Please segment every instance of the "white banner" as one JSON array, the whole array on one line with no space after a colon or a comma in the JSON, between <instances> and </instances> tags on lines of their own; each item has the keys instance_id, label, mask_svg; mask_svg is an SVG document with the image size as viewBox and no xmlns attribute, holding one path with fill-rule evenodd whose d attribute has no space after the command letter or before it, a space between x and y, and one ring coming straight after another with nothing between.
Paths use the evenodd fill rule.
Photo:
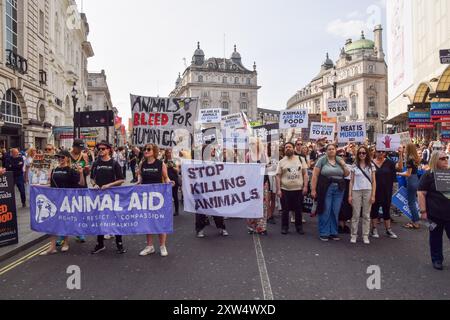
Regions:
<instances>
[{"instance_id":1,"label":"white banner","mask_svg":"<svg viewBox=\"0 0 450 320\"><path fill-rule=\"evenodd\" d=\"M218 108L214 108L216 109L203 109L199 111L199 116L198 123L202 124L221 123L222 119L222 109Z\"/></svg>"},{"instance_id":2,"label":"white banner","mask_svg":"<svg viewBox=\"0 0 450 320\"><path fill-rule=\"evenodd\" d=\"M366 138L366 122L350 122L346 123L338 123L338 143L359 142L365 142Z\"/></svg>"},{"instance_id":3,"label":"white banner","mask_svg":"<svg viewBox=\"0 0 450 320\"><path fill-rule=\"evenodd\" d=\"M335 135L335 124L325 123L318 123L312 122L314 123L311 123L310 139L313 140L318 140L323 138L327 138L328 141L334 141Z\"/></svg>"},{"instance_id":4,"label":"white banner","mask_svg":"<svg viewBox=\"0 0 450 320\"><path fill-rule=\"evenodd\" d=\"M245 128L246 125L243 117L241 113L237 113L235 114L228 115L222 117L222 129L232 129Z\"/></svg>"},{"instance_id":5,"label":"white banner","mask_svg":"<svg viewBox=\"0 0 450 320\"><path fill-rule=\"evenodd\" d=\"M280 113L280 124L279 128L282 129L287 129L296 128L300 129L304 128L308 128L308 110L306 109L296 109L292 110L288 110L282 111Z\"/></svg>"},{"instance_id":6,"label":"white banner","mask_svg":"<svg viewBox=\"0 0 450 320\"><path fill-rule=\"evenodd\" d=\"M349 100L346 98L342 98L340 99L329 99L327 102L327 113L328 117L336 118L339 117L346 116L350 116L351 114L349 106Z\"/></svg>"},{"instance_id":7,"label":"white banner","mask_svg":"<svg viewBox=\"0 0 450 320\"><path fill-rule=\"evenodd\" d=\"M234 148L239 149L244 149L248 148L249 136L248 131L245 129L237 129L233 130L223 130L223 146L224 148L234 150Z\"/></svg>"},{"instance_id":8,"label":"white banner","mask_svg":"<svg viewBox=\"0 0 450 320\"><path fill-rule=\"evenodd\" d=\"M184 161L182 164L182 181L185 211L195 213L234 218L258 219L263 217L263 197L264 169L262 164L243 164L221 163L194 161Z\"/></svg>"},{"instance_id":9,"label":"white banner","mask_svg":"<svg viewBox=\"0 0 450 320\"><path fill-rule=\"evenodd\" d=\"M400 134L388 135L390 134L377 134L376 150L381 151L397 151L400 147L401 143L401 139Z\"/></svg>"}]
</instances>

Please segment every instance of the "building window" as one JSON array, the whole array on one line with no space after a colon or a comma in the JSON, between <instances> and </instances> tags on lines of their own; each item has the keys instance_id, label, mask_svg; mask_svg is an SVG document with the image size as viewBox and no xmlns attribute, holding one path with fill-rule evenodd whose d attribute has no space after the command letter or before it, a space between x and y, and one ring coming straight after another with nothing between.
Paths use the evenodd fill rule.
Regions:
<instances>
[{"instance_id":1,"label":"building window","mask_svg":"<svg viewBox=\"0 0 450 320\"><path fill-rule=\"evenodd\" d=\"M38 120L41 122L45 122L46 116L45 107L42 103L39 107L38 114Z\"/></svg>"},{"instance_id":2,"label":"building window","mask_svg":"<svg viewBox=\"0 0 450 320\"><path fill-rule=\"evenodd\" d=\"M314 109L314 113L316 114L320 114L320 99L316 99L314 103L315 104Z\"/></svg>"},{"instance_id":3,"label":"building window","mask_svg":"<svg viewBox=\"0 0 450 320\"><path fill-rule=\"evenodd\" d=\"M229 93L227 92L222 92L221 95L222 98L228 98L229 97Z\"/></svg>"},{"instance_id":4,"label":"building window","mask_svg":"<svg viewBox=\"0 0 450 320\"><path fill-rule=\"evenodd\" d=\"M226 84L227 82L227 77L223 77L222 82L222 83Z\"/></svg>"},{"instance_id":5,"label":"building window","mask_svg":"<svg viewBox=\"0 0 450 320\"><path fill-rule=\"evenodd\" d=\"M357 96L352 96L351 101L351 115L352 117L356 117L357 113Z\"/></svg>"},{"instance_id":6,"label":"building window","mask_svg":"<svg viewBox=\"0 0 450 320\"><path fill-rule=\"evenodd\" d=\"M376 112L376 98L373 96L372 96L368 98L368 112L371 114L375 114Z\"/></svg>"},{"instance_id":7,"label":"building window","mask_svg":"<svg viewBox=\"0 0 450 320\"><path fill-rule=\"evenodd\" d=\"M224 115L228 115L229 113L229 103L225 101L223 102L222 103L222 114Z\"/></svg>"},{"instance_id":8,"label":"building window","mask_svg":"<svg viewBox=\"0 0 450 320\"><path fill-rule=\"evenodd\" d=\"M18 25L17 21L18 19L17 0L6 0L5 10L6 14L6 49L11 50L15 53L18 53Z\"/></svg>"},{"instance_id":9,"label":"building window","mask_svg":"<svg viewBox=\"0 0 450 320\"><path fill-rule=\"evenodd\" d=\"M369 73L374 73L375 70L375 66L373 65L369 65Z\"/></svg>"},{"instance_id":10,"label":"building window","mask_svg":"<svg viewBox=\"0 0 450 320\"><path fill-rule=\"evenodd\" d=\"M249 78L247 78L247 85L251 85L251 79Z\"/></svg>"},{"instance_id":11,"label":"building window","mask_svg":"<svg viewBox=\"0 0 450 320\"><path fill-rule=\"evenodd\" d=\"M41 36L44 36L45 26L45 16L43 11L41 10L39 10L39 32Z\"/></svg>"},{"instance_id":12,"label":"building window","mask_svg":"<svg viewBox=\"0 0 450 320\"><path fill-rule=\"evenodd\" d=\"M200 75L198 77L198 82L202 83L203 81L203 77L204 76Z\"/></svg>"},{"instance_id":13,"label":"building window","mask_svg":"<svg viewBox=\"0 0 450 320\"><path fill-rule=\"evenodd\" d=\"M235 84L239 84L239 79L237 76L235 79Z\"/></svg>"},{"instance_id":14,"label":"building window","mask_svg":"<svg viewBox=\"0 0 450 320\"><path fill-rule=\"evenodd\" d=\"M242 92L241 94L241 98L245 98L244 99L248 98L248 94L246 92Z\"/></svg>"},{"instance_id":15,"label":"building window","mask_svg":"<svg viewBox=\"0 0 450 320\"><path fill-rule=\"evenodd\" d=\"M16 95L9 89L5 94L1 102L0 109L0 113L3 117L3 118L6 123L17 124L22 125L22 118L20 106L17 99Z\"/></svg>"},{"instance_id":16,"label":"building window","mask_svg":"<svg viewBox=\"0 0 450 320\"><path fill-rule=\"evenodd\" d=\"M248 103L246 102L242 102L240 105L241 111L242 111L246 112L248 109Z\"/></svg>"},{"instance_id":17,"label":"building window","mask_svg":"<svg viewBox=\"0 0 450 320\"><path fill-rule=\"evenodd\" d=\"M207 101L203 101L202 104L202 108L205 109L209 108L209 102Z\"/></svg>"},{"instance_id":18,"label":"building window","mask_svg":"<svg viewBox=\"0 0 450 320\"><path fill-rule=\"evenodd\" d=\"M209 97L209 92L205 91L206 92L202 92L202 97L207 98Z\"/></svg>"},{"instance_id":19,"label":"building window","mask_svg":"<svg viewBox=\"0 0 450 320\"><path fill-rule=\"evenodd\" d=\"M90 95L87 96L87 101L92 101L92 96Z\"/></svg>"}]
</instances>

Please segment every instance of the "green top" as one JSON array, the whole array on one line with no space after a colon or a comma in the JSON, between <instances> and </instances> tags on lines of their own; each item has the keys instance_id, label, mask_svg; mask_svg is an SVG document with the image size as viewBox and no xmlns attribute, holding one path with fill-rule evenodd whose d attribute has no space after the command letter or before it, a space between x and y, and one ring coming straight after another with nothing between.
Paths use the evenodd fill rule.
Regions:
<instances>
[{"instance_id":1,"label":"green top","mask_svg":"<svg viewBox=\"0 0 450 320\"><path fill-rule=\"evenodd\" d=\"M341 157L336 157L336 165L333 165L328 162L328 157L326 156L322 156L318 161L315 167L321 169L321 175L322 175L328 178L332 178L332 177L336 178L341 179L344 177L345 173L343 169L339 164L339 162L343 160Z\"/></svg>"},{"instance_id":2,"label":"green top","mask_svg":"<svg viewBox=\"0 0 450 320\"><path fill-rule=\"evenodd\" d=\"M373 49L375 48L375 44L373 41L366 39L361 39L350 44L345 47L345 52L348 53L352 53L353 51L362 50L368 50Z\"/></svg>"}]
</instances>

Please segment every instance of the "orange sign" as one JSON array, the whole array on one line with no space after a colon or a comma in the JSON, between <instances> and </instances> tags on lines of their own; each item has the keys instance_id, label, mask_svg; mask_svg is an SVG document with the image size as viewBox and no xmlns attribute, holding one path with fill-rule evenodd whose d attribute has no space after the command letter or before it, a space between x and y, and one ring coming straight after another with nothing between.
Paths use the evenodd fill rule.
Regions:
<instances>
[{"instance_id":1,"label":"orange sign","mask_svg":"<svg viewBox=\"0 0 450 320\"><path fill-rule=\"evenodd\" d=\"M322 112L322 122L327 123L335 123L336 125L337 121L337 118L328 118L326 110L325 112Z\"/></svg>"}]
</instances>

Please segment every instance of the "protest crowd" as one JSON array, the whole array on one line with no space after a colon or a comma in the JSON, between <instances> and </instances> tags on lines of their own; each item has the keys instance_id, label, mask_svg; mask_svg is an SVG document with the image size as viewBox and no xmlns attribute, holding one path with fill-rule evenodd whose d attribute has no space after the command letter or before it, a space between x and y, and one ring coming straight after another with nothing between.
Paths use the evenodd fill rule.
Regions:
<instances>
[{"instance_id":1,"label":"protest crowd","mask_svg":"<svg viewBox=\"0 0 450 320\"><path fill-rule=\"evenodd\" d=\"M16 149L2 150L0 158L0 174L11 171L20 197L22 206L26 208L31 184L58 189L93 189L102 194L128 183L144 189L157 185L167 185L172 199L170 212L176 217L181 213L180 205L184 205L184 212L194 213L193 226L197 238L206 238L206 226L213 220L220 236L229 236L226 225L228 219L243 218L243 231L253 235L268 236L268 224L280 224L281 235L288 236L292 224L296 234L317 233L317 239L324 242L339 241L347 233L352 244L361 240L366 246L383 235L389 239L398 239L392 220L398 219L400 211L393 206L392 198L403 187L406 191L405 197L410 221L402 227L414 232L425 225L430 229L430 251L434 268L443 270L443 231L450 239L450 198L448 192L438 191L435 182L435 172L449 170L450 142L414 143L410 140L407 144L398 146L396 151L388 151L366 140L358 143L321 138L305 140L294 133L281 135L272 141L255 133L248 134L247 146L239 147L235 138L232 146L202 141L200 157L192 149L161 148L155 143L117 148L105 141L99 142L94 150L87 148L83 140L75 140L72 149L67 150L49 145L43 150L29 149L22 151ZM154 227L153 232L146 231L146 245L139 254L145 256L156 253L153 236L158 235L161 256L168 257L168 229ZM69 250L69 236L77 236L77 242L84 242L86 237L78 233L52 234L51 248L42 255L56 254L59 246L64 253ZM105 250L105 239L115 238L117 253L126 254L125 239L118 233L110 235L97 235L97 243L91 254L98 254ZM318 221L318 230L314 231L305 227L305 214ZM248 216L232 215L241 205L249 212ZM248 179L244 173L254 167L259 173ZM228 215L214 215L222 209L229 211ZM261 206L244 207L256 200ZM223 195L238 189L235 194ZM216 180L205 180L217 176ZM419 224L422 219L427 224Z\"/></svg>"}]
</instances>

